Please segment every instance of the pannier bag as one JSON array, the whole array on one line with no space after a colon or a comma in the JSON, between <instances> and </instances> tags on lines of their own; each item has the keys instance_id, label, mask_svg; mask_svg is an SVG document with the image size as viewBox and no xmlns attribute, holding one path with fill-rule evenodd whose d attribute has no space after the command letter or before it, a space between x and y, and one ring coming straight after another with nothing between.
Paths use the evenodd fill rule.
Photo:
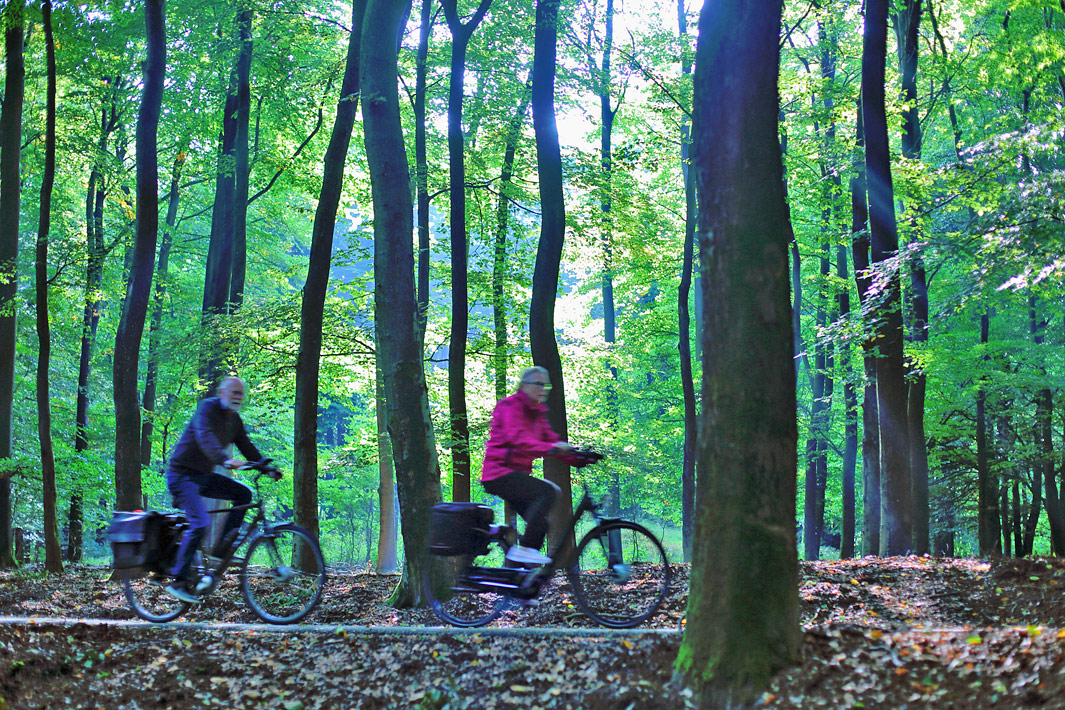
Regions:
<instances>
[{"instance_id":1,"label":"pannier bag","mask_svg":"<svg viewBox=\"0 0 1065 710\"><path fill-rule=\"evenodd\" d=\"M475 503L444 503L433 507L431 511L429 537L430 553L441 556L478 555L486 554L488 550L489 528L494 519L494 511L488 506Z\"/></svg>"},{"instance_id":2,"label":"pannier bag","mask_svg":"<svg viewBox=\"0 0 1065 710\"><path fill-rule=\"evenodd\" d=\"M107 536L113 552L115 569L125 569L141 567L153 567L159 556L161 531L165 516L156 511L137 511L131 512L115 511Z\"/></svg>"}]
</instances>

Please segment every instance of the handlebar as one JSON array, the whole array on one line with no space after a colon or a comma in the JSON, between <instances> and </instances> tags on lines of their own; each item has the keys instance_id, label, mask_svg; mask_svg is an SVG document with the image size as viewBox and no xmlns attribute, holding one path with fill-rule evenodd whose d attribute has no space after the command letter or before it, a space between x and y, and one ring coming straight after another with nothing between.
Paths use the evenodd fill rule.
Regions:
<instances>
[{"instance_id":1,"label":"handlebar","mask_svg":"<svg viewBox=\"0 0 1065 710\"><path fill-rule=\"evenodd\" d=\"M247 462L243 465L235 468L239 471L255 470L260 472L256 479L262 476L266 476L277 482L282 478L282 474L279 468L273 465L273 459L268 457L256 462Z\"/></svg>"}]
</instances>

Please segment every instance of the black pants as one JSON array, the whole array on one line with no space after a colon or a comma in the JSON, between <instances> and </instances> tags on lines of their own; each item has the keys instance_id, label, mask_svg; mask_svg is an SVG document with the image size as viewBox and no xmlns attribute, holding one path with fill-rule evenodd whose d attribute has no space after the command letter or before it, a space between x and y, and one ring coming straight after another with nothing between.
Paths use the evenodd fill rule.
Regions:
<instances>
[{"instance_id":1,"label":"black pants","mask_svg":"<svg viewBox=\"0 0 1065 710\"><path fill-rule=\"evenodd\" d=\"M548 517L555 500L560 491L559 487L552 482L518 471L514 471L499 478L481 482L487 493L499 496L512 505L526 523L525 531L519 540L519 544L537 550L541 548L549 528Z\"/></svg>"},{"instance_id":2,"label":"black pants","mask_svg":"<svg viewBox=\"0 0 1065 710\"><path fill-rule=\"evenodd\" d=\"M205 505L205 499L218 499L231 501L236 505L246 505L252 501L252 491L247 485L223 475L212 472L207 474L171 469L166 474L168 489L173 497L175 506L185 511L189 523L178 551L172 573L177 578L188 579L194 556L210 523L210 518ZM232 531L239 527L245 515L245 509L227 512L220 541Z\"/></svg>"}]
</instances>

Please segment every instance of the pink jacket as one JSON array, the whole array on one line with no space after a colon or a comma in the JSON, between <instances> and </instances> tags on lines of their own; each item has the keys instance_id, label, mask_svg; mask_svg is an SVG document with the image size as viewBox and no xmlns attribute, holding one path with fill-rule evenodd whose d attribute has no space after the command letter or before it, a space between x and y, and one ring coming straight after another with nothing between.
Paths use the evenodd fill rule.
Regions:
<instances>
[{"instance_id":1,"label":"pink jacket","mask_svg":"<svg viewBox=\"0 0 1065 710\"><path fill-rule=\"evenodd\" d=\"M547 407L535 402L520 390L514 394L499 401L494 410L484 460L481 481L494 480L514 471L531 473L533 461L548 454L560 437L551 429L546 417Z\"/></svg>"}]
</instances>

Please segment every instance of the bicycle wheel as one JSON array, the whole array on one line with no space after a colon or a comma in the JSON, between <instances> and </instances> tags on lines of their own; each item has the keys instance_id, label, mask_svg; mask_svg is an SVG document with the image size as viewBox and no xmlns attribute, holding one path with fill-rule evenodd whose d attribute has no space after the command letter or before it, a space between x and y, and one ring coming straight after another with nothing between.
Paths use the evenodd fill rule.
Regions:
<instances>
[{"instance_id":1,"label":"bicycle wheel","mask_svg":"<svg viewBox=\"0 0 1065 710\"><path fill-rule=\"evenodd\" d=\"M139 569L127 569L121 571L123 591L130 607L137 616L151 622L166 622L174 619L186 612L191 605L168 594L164 589L169 580L165 577L153 573L149 574Z\"/></svg>"},{"instance_id":2,"label":"bicycle wheel","mask_svg":"<svg viewBox=\"0 0 1065 710\"><path fill-rule=\"evenodd\" d=\"M275 624L289 624L298 621L307 615L319 601L325 584L326 572L324 560L319 545L307 531L292 524L274 526L271 532L259 532L250 542L241 571L241 591L249 607L264 621Z\"/></svg>"},{"instance_id":3,"label":"bicycle wheel","mask_svg":"<svg viewBox=\"0 0 1065 710\"><path fill-rule=\"evenodd\" d=\"M640 525L625 521L611 521L596 526L582 538L576 553L576 565L568 573L578 607L599 624L612 628L626 628L635 626L649 619L667 596L671 573L662 544L650 531Z\"/></svg>"},{"instance_id":4,"label":"bicycle wheel","mask_svg":"<svg viewBox=\"0 0 1065 710\"><path fill-rule=\"evenodd\" d=\"M423 591L433 610L440 619L449 624L460 627L473 627L485 625L499 616L508 605L508 595L505 588L492 589L481 584L473 584L468 573L472 562L489 562L486 557L470 558L427 554L423 572ZM513 584L514 571L504 568L486 568L479 568L483 573L479 577L492 578L499 577L495 581L501 584Z\"/></svg>"}]
</instances>

